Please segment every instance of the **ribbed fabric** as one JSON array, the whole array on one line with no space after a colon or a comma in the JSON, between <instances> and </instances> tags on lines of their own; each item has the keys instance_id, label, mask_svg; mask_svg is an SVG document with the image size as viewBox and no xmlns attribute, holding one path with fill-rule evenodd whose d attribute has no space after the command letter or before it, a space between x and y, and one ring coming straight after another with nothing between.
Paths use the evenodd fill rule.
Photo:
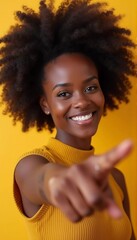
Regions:
<instances>
[{"instance_id":1,"label":"ribbed fabric","mask_svg":"<svg viewBox=\"0 0 137 240\"><path fill-rule=\"evenodd\" d=\"M115 200L123 213L123 217L119 220L115 220L108 215L106 211L100 212L96 212L92 215L83 219L80 223L71 223L59 209L44 203L37 213L31 218L24 216L22 203L19 190L14 180L14 196L16 204L22 215L25 221L28 230L29 240L130 240L131 236L131 227L130 222L123 208L122 204L123 198L123 194L120 188L117 184L112 176L110 176L109 181ZM64 144L61 142L53 138L51 138L48 144L40 149L36 149L32 151L21 156L19 160L24 157L35 154L35 155L39 155L44 157L51 162L61 163L67 166L77 163L79 163L86 159L94 153L94 149L88 150L80 150Z\"/></svg>"}]
</instances>

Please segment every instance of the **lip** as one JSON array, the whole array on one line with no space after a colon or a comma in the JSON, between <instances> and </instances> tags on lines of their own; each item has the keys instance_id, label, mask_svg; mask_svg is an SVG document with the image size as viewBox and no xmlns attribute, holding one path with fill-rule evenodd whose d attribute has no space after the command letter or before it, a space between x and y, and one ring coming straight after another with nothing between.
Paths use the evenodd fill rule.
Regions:
<instances>
[{"instance_id":1,"label":"lip","mask_svg":"<svg viewBox=\"0 0 137 240\"><path fill-rule=\"evenodd\" d=\"M87 115L91 113L92 113L92 117L88 119L82 120L74 120L72 119L73 117L68 118L75 124L82 125L80 126L84 125L88 125L92 123L94 117L94 113L95 115L96 111L93 112L92 112L85 114L84 113L77 115L75 115L75 117L80 116Z\"/></svg>"},{"instance_id":2,"label":"lip","mask_svg":"<svg viewBox=\"0 0 137 240\"><path fill-rule=\"evenodd\" d=\"M85 111L78 113L67 118L72 119L74 117L78 117L88 115L92 113L94 116L94 113L97 111L90 111L86 112L88 111Z\"/></svg>"},{"instance_id":3,"label":"lip","mask_svg":"<svg viewBox=\"0 0 137 240\"><path fill-rule=\"evenodd\" d=\"M74 123L80 125L86 125L91 124L93 120L93 115L92 118L91 118L87 120L80 121L80 120L75 121L71 119L73 122Z\"/></svg>"}]
</instances>

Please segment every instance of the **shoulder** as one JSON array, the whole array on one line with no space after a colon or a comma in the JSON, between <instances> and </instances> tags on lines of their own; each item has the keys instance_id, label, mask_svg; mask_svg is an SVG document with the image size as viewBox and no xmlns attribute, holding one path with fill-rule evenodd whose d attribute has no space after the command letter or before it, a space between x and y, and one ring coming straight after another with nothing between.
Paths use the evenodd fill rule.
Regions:
<instances>
[{"instance_id":1,"label":"shoulder","mask_svg":"<svg viewBox=\"0 0 137 240\"><path fill-rule=\"evenodd\" d=\"M129 211L129 198L127 189L126 182L124 175L119 169L115 168L113 168L112 172L112 176L113 176L116 182L119 186L121 189L123 193L124 198L123 199L123 205L125 209L126 207L126 212Z\"/></svg>"},{"instance_id":2,"label":"shoulder","mask_svg":"<svg viewBox=\"0 0 137 240\"><path fill-rule=\"evenodd\" d=\"M18 183L19 180L19 182L26 178L27 175L31 175L29 174L34 171L43 165L45 165L47 163L51 162L51 155L49 149L46 148L46 146L41 146L43 147L36 148L24 153L18 158L15 169L15 178Z\"/></svg>"},{"instance_id":3,"label":"shoulder","mask_svg":"<svg viewBox=\"0 0 137 240\"><path fill-rule=\"evenodd\" d=\"M53 161L49 149L46 148L46 146L43 146L39 148L36 148L23 154L18 158L17 163L15 169L15 174L18 173L21 175L24 173L26 175L28 171L29 173L31 169L35 169L37 167L49 162L51 162Z\"/></svg>"},{"instance_id":4,"label":"shoulder","mask_svg":"<svg viewBox=\"0 0 137 240\"><path fill-rule=\"evenodd\" d=\"M117 183L121 189L123 193L124 196L123 201L123 205L124 209L130 219L130 214L129 199L128 192L127 190L125 178L122 172L116 168L115 167L112 171L112 175Z\"/></svg>"},{"instance_id":5,"label":"shoulder","mask_svg":"<svg viewBox=\"0 0 137 240\"><path fill-rule=\"evenodd\" d=\"M39 203L39 199L36 193L37 193L37 183L41 182L43 179L43 174L42 174L46 164L50 162L44 157L39 155L27 155L20 159L15 169L14 176L14 189L13 187L15 201L18 207L22 213L27 216L32 217L39 209L41 204Z\"/></svg>"},{"instance_id":6,"label":"shoulder","mask_svg":"<svg viewBox=\"0 0 137 240\"><path fill-rule=\"evenodd\" d=\"M26 152L19 157L18 162L23 159L29 157L39 158L39 156L45 158L46 160L47 158L49 162L51 159L51 154L49 148L46 146L41 146L43 147L36 148L30 151Z\"/></svg>"},{"instance_id":7,"label":"shoulder","mask_svg":"<svg viewBox=\"0 0 137 240\"><path fill-rule=\"evenodd\" d=\"M15 174L15 179L17 183L23 183L23 181L27 178L25 177L32 175L30 174L36 171L36 170L44 165L49 162L45 157L39 155L31 154L33 155L29 154L31 155L23 155L22 158L20 158L16 166L14 174Z\"/></svg>"},{"instance_id":8,"label":"shoulder","mask_svg":"<svg viewBox=\"0 0 137 240\"><path fill-rule=\"evenodd\" d=\"M115 167L112 171L112 175L117 183L120 187L122 190L124 195L123 206L126 213L131 223L131 225L132 225L130 213L130 206L128 193L126 185L125 178L122 172L116 168ZM135 240L135 234L132 226L132 235L131 239L134 240Z\"/></svg>"},{"instance_id":9,"label":"shoulder","mask_svg":"<svg viewBox=\"0 0 137 240\"><path fill-rule=\"evenodd\" d=\"M119 169L115 168L113 168L112 171L112 175L119 186L123 192L124 196L125 194L126 188L126 184L124 175Z\"/></svg>"}]
</instances>

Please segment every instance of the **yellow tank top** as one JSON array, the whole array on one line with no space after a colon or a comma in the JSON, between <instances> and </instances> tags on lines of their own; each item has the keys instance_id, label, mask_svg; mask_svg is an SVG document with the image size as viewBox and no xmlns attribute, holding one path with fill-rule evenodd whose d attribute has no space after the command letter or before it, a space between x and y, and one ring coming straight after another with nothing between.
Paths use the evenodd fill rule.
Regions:
<instances>
[{"instance_id":1,"label":"yellow tank top","mask_svg":"<svg viewBox=\"0 0 137 240\"><path fill-rule=\"evenodd\" d=\"M47 204L43 204L37 213L31 218L29 218L23 215L23 210L21 198L19 190L15 182L14 183L14 196L16 204L22 215L26 223L27 228L28 232L28 240L130 240L131 236L131 225L129 220L123 208L122 202L123 200L123 194L120 188L117 184L112 176L110 176L109 181L115 200L123 213L123 217L119 220L115 220L108 215L106 211L100 212L96 212L92 215L83 219L81 222L75 223L70 222L66 217L59 209ZM25 154L20 158L30 155L39 155L44 157L51 162L60 163L69 166L73 164L82 162L90 156L93 155L94 149L88 151L76 149L70 146L66 145L59 141L51 137L48 144L39 149L35 149L35 150Z\"/></svg>"}]
</instances>

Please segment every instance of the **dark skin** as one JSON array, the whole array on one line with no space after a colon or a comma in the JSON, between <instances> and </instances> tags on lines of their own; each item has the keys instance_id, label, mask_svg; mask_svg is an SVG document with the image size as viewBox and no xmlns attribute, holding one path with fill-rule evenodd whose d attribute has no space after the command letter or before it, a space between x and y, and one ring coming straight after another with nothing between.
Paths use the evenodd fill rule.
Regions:
<instances>
[{"instance_id":1,"label":"dark skin","mask_svg":"<svg viewBox=\"0 0 137 240\"><path fill-rule=\"evenodd\" d=\"M76 148L90 150L91 138L96 132L101 117L103 113L104 105L104 97L99 83L98 74L97 70L93 62L87 58L83 59L83 55L77 54L71 54L69 55L63 55L59 57L54 61L48 64L45 69L46 80L43 84L43 87L45 94L41 100L41 104L44 111L50 112L54 121L57 131L56 138L61 141ZM94 115L88 119L84 121L74 120L74 118L82 116L88 116L89 114Z\"/></svg>"},{"instance_id":2,"label":"dark skin","mask_svg":"<svg viewBox=\"0 0 137 240\"><path fill-rule=\"evenodd\" d=\"M45 158L38 156L30 156L21 160L17 166L15 172L15 178L20 190L24 209L24 213L31 218L38 210L43 203L51 204L59 208L72 222L76 222L98 210L101 211L106 209L111 216L116 219L121 217L121 212L114 200L108 182L108 176L111 172L120 186L123 190L125 195L124 204L125 210L129 216L128 205L128 198L125 183L121 181L121 173L114 170L114 166L130 153L132 146L131 140L126 140L105 154L98 156L92 156L81 163L70 167L66 167L56 164L49 163ZM49 63L45 66L45 78L43 81L43 88L44 94L40 100L40 104L45 114L51 114L57 130L56 138L60 141L76 148L86 150L90 149L92 136L96 133L100 119L103 113L104 105L104 97L99 83L98 72L93 62L84 55L74 53L72 54L64 54ZM136 239L132 235L132 240Z\"/></svg>"}]
</instances>

